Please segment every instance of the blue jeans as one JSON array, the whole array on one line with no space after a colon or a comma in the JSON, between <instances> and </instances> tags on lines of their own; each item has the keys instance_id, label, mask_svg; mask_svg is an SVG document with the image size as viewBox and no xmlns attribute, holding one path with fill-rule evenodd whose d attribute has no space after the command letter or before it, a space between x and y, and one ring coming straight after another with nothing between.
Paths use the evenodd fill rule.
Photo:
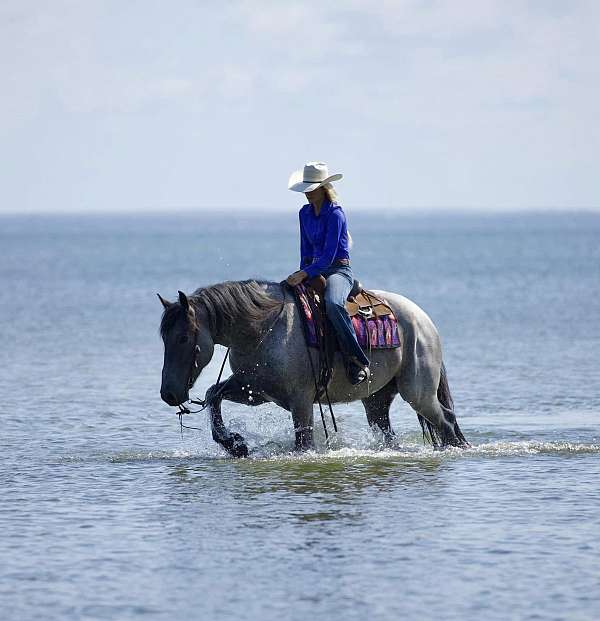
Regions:
<instances>
[{"instance_id":1,"label":"blue jeans","mask_svg":"<svg viewBox=\"0 0 600 621\"><path fill-rule=\"evenodd\" d=\"M343 354L348 357L355 357L362 365L369 366L369 361L358 342L350 319L345 308L345 302L352 288L354 279L350 266L338 266L329 268L322 274L326 279L327 283L324 296L327 316L334 329Z\"/></svg>"}]
</instances>

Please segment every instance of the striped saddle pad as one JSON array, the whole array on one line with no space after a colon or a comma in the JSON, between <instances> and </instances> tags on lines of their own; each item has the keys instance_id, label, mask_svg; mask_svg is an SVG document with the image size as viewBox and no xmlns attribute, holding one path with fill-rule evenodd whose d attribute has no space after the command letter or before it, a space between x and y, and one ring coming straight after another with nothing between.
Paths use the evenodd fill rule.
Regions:
<instances>
[{"instance_id":1,"label":"striped saddle pad","mask_svg":"<svg viewBox=\"0 0 600 621\"><path fill-rule=\"evenodd\" d=\"M401 346L397 321L392 310L373 294L367 291L365 298L373 298L373 306L378 308L375 312L363 303L358 310L351 306L353 302L348 302L347 306L358 342L365 352L375 349L393 349ZM296 285L296 295L301 312L304 317L304 323L308 345L312 347L319 347L319 343L323 335L320 297L307 290L304 284Z\"/></svg>"}]
</instances>

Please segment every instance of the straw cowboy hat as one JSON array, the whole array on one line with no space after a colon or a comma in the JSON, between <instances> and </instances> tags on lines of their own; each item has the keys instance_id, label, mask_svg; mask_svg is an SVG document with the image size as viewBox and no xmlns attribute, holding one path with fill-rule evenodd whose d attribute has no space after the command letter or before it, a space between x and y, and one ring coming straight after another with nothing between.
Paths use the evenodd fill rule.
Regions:
<instances>
[{"instance_id":1,"label":"straw cowboy hat","mask_svg":"<svg viewBox=\"0 0 600 621\"><path fill-rule=\"evenodd\" d=\"M343 175L339 174L329 175L327 165L323 162L307 162L302 170L298 170L291 174L288 184L288 189L293 191L306 193L311 192L324 185L342 179Z\"/></svg>"}]
</instances>

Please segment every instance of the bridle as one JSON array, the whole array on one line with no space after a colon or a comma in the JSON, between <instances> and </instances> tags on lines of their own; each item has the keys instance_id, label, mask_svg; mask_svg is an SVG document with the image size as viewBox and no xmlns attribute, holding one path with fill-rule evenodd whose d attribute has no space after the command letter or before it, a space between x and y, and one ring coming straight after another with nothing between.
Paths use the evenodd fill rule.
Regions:
<instances>
[{"instance_id":1,"label":"bridle","mask_svg":"<svg viewBox=\"0 0 600 621\"><path fill-rule=\"evenodd\" d=\"M198 400L189 398L187 402L201 407L193 411L184 404L178 404L178 412L181 434L183 440L183 428L188 429L202 431L202 428L184 425L182 419L184 414L194 414L199 413L206 409L214 399L218 398L229 382L236 375L236 370L233 370L232 374L215 393L211 395L210 399ZM327 444L329 444L329 436L319 392L316 373L307 341L305 340L315 386L316 394ZM194 355L191 361L187 382L188 394L200 372L196 373L199 367L198 356L202 352L197 342L194 347ZM283 299L280 310L272 323L251 351L256 351L271 332L285 310L285 293L286 281L280 282L283 292ZM224 356L215 385L219 385L231 348L228 347ZM337 433L338 429L332 406L326 386L325 393L334 429ZM195 324L193 332L193 338L195 343L198 333L198 328ZM298 293L293 289L295 298Z\"/></svg>"},{"instance_id":2,"label":"bridle","mask_svg":"<svg viewBox=\"0 0 600 621\"><path fill-rule=\"evenodd\" d=\"M187 402L196 405L200 405L199 409L193 410L182 404L177 405L179 409L178 414L182 438L183 436L183 428L202 431L200 428L184 425L182 421L183 414L191 414L200 413L208 407L209 403L207 400L197 400L189 398ZM194 378L194 372L198 369L198 356L200 352L200 348L196 343L188 380L188 394L199 374L199 371ZM219 384L231 348L227 348L218 376L216 384ZM225 385L223 385L217 394L218 396ZM197 333L197 328L195 332Z\"/></svg>"},{"instance_id":3,"label":"bridle","mask_svg":"<svg viewBox=\"0 0 600 621\"><path fill-rule=\"evenodd\" d=\"M199 373L195 374L199 366L198 361L198 357L201 352L199 345L195 343L194 351L188 375L187 387L189 391L192 387L199 374ZM197 328L193 336L196 337L197 335ZM194 341L196 340L194 337Z\"/></svg>"},{"instance_id":4,"label":"bridle","mask_svg":"<svg viewBox=\"0 0 600 621\"><path fill-rule=\"evenodd\" d=\"M199 405L200 409L192 410L184 404L178 404L178 415L182 437L183 439L183 428L202 431L200 428L184 425L182 419L183 415L199 413L208 407L208 402L205 400L197 400L188 398L187 402L195 405ZM196 343L194 346L194 354L191 361L188 376L187 385L188 395L200 373L199 369L198 357L201 352L200 346ZM231 348L227 348L219 373L217 380L217 385L220 381ZM195 343L198 333L198 328L194 326L193 337Z\"/></svg>"},{"instance_id":5,"label":"bridle","mask_svg":"<svg viewBox=\"0 0 600 621\"><path fill-rule=\"evenodd\" d=\"M185 405L181 404L177 405L179 409L178 414L182 436L183 438L183 428L189 429L200 430L200 428L188 426L183 424L182 419L183 415L199 413L206 409L210 402L207 400L197 400L189 398L187 402L195 405L199 405L200 409L192 410ZM187 383L188 393L201 372L195 372L199 369L198 357L201 352L200 346L196 343L194 347L194 354L191 360ZM281 308L272 324L265 332L252 351L258 349L265 339L270 333L281 316L285 308L285 292L284 295L284 301L282 301ZM220 383L226 362L229 356L231 347L228 347L224 356L217 379L216 386ZM234 377L236 370L232 374L228 379L211 397L211 400L219 396L226 386L228 381ZM195 324L192 336L195 343L198 335L198 328Z\"/></svg>"}]
</instances>

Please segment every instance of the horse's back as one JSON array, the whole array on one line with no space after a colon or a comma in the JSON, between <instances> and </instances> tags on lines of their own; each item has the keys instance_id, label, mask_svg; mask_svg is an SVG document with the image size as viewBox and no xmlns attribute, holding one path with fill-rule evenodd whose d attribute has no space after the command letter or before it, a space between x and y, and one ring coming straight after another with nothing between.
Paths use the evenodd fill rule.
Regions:
<instances>
[{"instance_id":1,"label":"horse's back","mask_svg":"<svg viewBox=\"0 0 600 621\"><path fill-rule=\"evenodd\" d=\"M439 339L437 328L430 317L423 309L410 299L400 294L382 290L372 290L374 294L381 298L390 305L403 332L407 332L407 336L412 332L426 338Z\"/></svg>"},{"instance_id":2,"label":"horse's back","mask_svg":"<svg viewBox=\"0 0 600 621\"><path fill-rule=\"evenodd\" d=\"M442 348L439 334L435 325L427 313L413 301L399 294L385 291L375 292L386 300L395 312L401 333L400 337L402 342L402 364L401 371L398 375L398 386L404 399L410 402L418 400L425 394L429 394L436 390L439 383L442 361Z\"/></svg>"}]
</instances>

